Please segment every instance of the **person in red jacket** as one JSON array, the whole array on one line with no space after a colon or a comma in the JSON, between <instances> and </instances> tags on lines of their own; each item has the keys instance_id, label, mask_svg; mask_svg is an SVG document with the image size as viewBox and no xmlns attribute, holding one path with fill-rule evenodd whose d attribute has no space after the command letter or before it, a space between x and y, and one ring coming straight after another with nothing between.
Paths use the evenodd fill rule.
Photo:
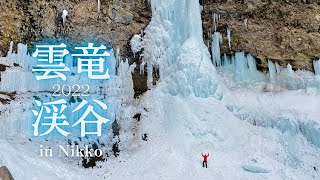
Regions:
<instances>
[{"instance_id":1,"label":"person in red jacket","mask_svg":"<svg viewBox=\"0 0 320 180\"><path fill-rule=\"evenodd\" d=\"M203 161L203 168L206 166L207 169L207 159L209 155L209 152L208 155L204 154L203 156L203 153L201 154L204 160Z\"/></svg>"}]
</instances>

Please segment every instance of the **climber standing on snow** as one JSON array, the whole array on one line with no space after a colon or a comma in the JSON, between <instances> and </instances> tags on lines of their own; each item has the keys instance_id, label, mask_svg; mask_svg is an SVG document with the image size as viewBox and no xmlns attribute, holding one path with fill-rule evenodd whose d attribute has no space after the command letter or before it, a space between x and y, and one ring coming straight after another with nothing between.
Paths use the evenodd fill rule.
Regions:
<instances>
[{"instance_id":1,"label":"climber standing on snow","mask_svg":"<svg viewBox=\"0 0 320 180\"><path fill-rule=\"evenodd\" d=\"M206 166L207 169L207 159L209 155L209 152L208 155L204 154L203 156L203 153L201 154L204 160L203 161L203 168Z\"/></svg>"}]
</instances>

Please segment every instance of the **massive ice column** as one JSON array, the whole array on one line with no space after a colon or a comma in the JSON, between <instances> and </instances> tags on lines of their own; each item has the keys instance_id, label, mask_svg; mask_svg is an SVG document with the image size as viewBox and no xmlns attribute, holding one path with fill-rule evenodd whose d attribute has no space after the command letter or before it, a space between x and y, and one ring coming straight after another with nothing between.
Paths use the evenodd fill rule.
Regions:
<instances>
[{"instance_id":1,"label":"massive ice column","mask_svg":"<svg viewBox=\"0 0 320 180\"><path fill-rule=\"evenodd\" d=\"M218 83L215 69L212 65L209 52L203 41L203 37L201 15L201 10L199 2L194 0L151 0L152 12L152 19L145 31L144 42L144 60L147 64L148 70L152 70L152 66L159 66L160 82L165 82L167 86L163 89L174 95L178 94L188 96L186 95L192 94L203 97L212 96L221 98L223 94L218 92Z\"/></svg>"}]
</instances>

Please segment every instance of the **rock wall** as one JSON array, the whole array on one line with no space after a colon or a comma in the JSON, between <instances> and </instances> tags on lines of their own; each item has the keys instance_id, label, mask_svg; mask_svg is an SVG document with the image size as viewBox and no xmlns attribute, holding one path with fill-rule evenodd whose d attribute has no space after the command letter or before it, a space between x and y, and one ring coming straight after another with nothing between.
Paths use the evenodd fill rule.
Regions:
<instances>
[{"instance_id":1,"label":"rock wall","mask_svg":"<svg viewBox=\"0 0 320 180\"><path fill-rule=\"evenodd\" d=\"M148 24L151 19L151 9L148 0L100 0L100 9L98 9L98 0L28 0L24 1L16 0L0 0L0 55L5 56L11 41L15 43L21 42L27 44L31 47L40 42L51 43L63 42L70 46L85 44L89 42L109 42L113 48L120 48L122 57L129 59L130 63L141 62L139 54L133 57L129 43L132 36L141 32ZM211 38L213 31L213 13L219 13L221 18L217 27L217 31L222 32L224 39L221 49L223 53L229 54L238 51L244 51L251 54L257 58L258 69L267 70L267 58L276 61L284 67L289 63L296 69L304 69L313 70L312 60L320 57L320 13L320 2L313 0L285 0L280 1L272 0L199 0L203 7L202 15L205 41L211 46ZM137 69L133 75L134 85L136 96L148 90L146 74L140 75ZM229 48L226 38L227 27L231 30L231 48ZM61 17L63 10L68 10L65 26Z\"/></svg>"},{"instance_id":2,"label":"rock wall","mask_svg":"<svg viewBox=\"0 0 320 180\"><path fill-rule=\"evenodd\" d=\"M23 1L19 0L0 0L0 55L5 56L10 46L12 40L16 46L17 43L24 43L31 47L40 42L47 43L59 43L63 42L69 46L82 45L87 45L88 42L109 43L115 49L120 48L122 58L128 58L130 63L139 62L139 57L134 57L129 44L131 37L135 34L139 34L148 24L151 19L151 9L148 0L100 0L100 7L97 0L66 0L62 1L58 0L27 0ZM133 78L135 83L134 85L137 95L147 90L146 84L146 79L145 75L134 74ZM62 13L65 9L68 13L65 24L63 24Z\"/></svg>"}]
</instances>

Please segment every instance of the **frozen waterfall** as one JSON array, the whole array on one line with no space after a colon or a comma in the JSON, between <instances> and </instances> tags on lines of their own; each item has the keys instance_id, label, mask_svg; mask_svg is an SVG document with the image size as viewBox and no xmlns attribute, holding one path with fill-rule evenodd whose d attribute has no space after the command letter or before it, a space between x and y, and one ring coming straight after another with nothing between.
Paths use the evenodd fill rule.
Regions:
<instances>
[{"instance_id":1,"label":"frozen waterfall","mask_svg":"<svg viewBox=\"0 0 320 180\"><path fill-rule=\"evenodd\" d=\"M191 94L202 97L214 96L221 100L222 96L216 76L217 76L215 69L212 65L209 52L203 41L203 37L201 15L201 8L198 1L190 0L151 0L152 14L152 22L146 27L143 46L144 50L144 57L143 61L147 64L148 76L148 86L152 89L152 71L155 66L159 68L160 81L167 85L162 89L173 95L182 95L187 96Z\"/></svg>"}]
</instances>

